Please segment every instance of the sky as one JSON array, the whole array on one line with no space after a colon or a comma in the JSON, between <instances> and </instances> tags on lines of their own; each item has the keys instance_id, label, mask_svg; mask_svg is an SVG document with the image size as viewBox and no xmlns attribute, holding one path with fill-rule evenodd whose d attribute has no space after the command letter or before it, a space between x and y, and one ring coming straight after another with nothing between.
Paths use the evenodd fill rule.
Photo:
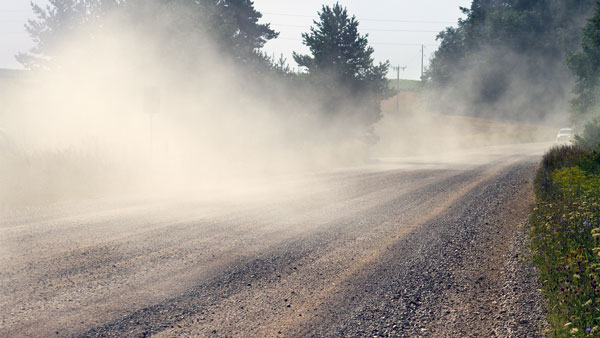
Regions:
<instances>
[{"instance_id":1,"label":"sky","mask_svg":"<svg viewBox=\"0 0 600 338\"><path fill-rule=\"evenodd\" d=\"M360 24L359 28L360 34L368 34L369 42L375 50L374 57L377 63L388 60L394 66L406 67L399 76L405 79L419 79L421 70L421 45L423 45L425 68L431 55L437 48L436 35L446 27L455 26L459 17L464 17L458 7L469 7L472 0L339 0L341 4L347 7L350 14L355 15ZM262 23L270 23L272 28L281 33L279 38L268 42L264 50L278 59L282 54L292 68L296 66L292 58L293 51L303 54L308 53L308 48L302 44L302 32L308 32L323 4L330 5L335 1L311 0L254 0L255 8L263 14ZM22 68L13 56L19 52L25 51L32 47L33 43L24 29L25 22L33 16L28 0L0 0L0 68L18 69ZM32 0L39 5L47 4L47 0ZM396 73L390 72L389 77L395 77Z\"/></svg>"}]
</instances>

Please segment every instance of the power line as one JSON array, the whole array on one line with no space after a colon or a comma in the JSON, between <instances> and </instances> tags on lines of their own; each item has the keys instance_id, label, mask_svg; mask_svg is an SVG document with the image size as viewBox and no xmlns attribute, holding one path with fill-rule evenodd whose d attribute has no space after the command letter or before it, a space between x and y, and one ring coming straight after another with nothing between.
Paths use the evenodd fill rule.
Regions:
<instances>
[{"instance_id":1,"label":"power line","mask_svg":"<svg viewBox=\"0 0 600 338\"><path fill-rule=\"evenodd\" d=\"M380 45L390 45L407 46L421 46L424 44L415 44L399 43L395 43L377 42L369 43L369 44ZM438 46L440 45L431 44L429 44L427 45L424 46Z\"/></svg>"},{"instance_id":2,"label":"power line","mask_svg":"<svg viewBox=\"0 0 600 338\"><path fill-rule=\"evenodd\" d=\"M360 21L364 21L385 22L390 22L413 23L417 23L440 24L455 24L458 22L440 21L432 21L410 20L405 20L383 19L365 19L361 18ZM313 15L306 15L290 14L282 13L264 12L263 14L279 16L299 17L303 17L316 19L317 17Z\"/></svg>"},{"instance_id":3,"label":"power line","mask_svg":"<svg viewBox=\"0 0 600 338\"><path fill-rule=\"evenodd\" d=\"M371 42L368 44L381 45L388 45L409 46L431 46L436 47L440 45L438 44L429 44L409 43L395 43L389 42L391 43L383 42ZM279 37L274 40L280 40L299 41L303 41L302 39L296 38L291 38Z\"/></svg>"},{"instance_id":4,"label":"power line","mask_svg":"<svg viewBox=\"0 0 600 338\"><path fill-rule=\"evenodd\" d=\"M441 31L425 30L418 30L396 29L378 29L362 28L359 30L366 31L375 31L396 32L406 32L425 33L438 33ZM278 24L270 24L276 27L293 27L306 28L306 26L304 25L300 25Z\"/></svg>"}]
</instances>

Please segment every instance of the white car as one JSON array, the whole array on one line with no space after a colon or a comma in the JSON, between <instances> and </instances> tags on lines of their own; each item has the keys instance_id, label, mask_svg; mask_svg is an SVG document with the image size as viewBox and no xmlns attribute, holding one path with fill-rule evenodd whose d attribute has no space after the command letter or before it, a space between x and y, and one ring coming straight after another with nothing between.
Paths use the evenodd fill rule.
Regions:
<instances>
[{"instance_id":1,"label":"white car","mask_svg":"<svg viewBox=\"0 0 600 338\"><path fill-rule=\"evenodd\" d=\"M569 143L573 141L573 132L572 128L563 128L559 130L556 140L557 143Z\"/></svg>"}]
</instances>

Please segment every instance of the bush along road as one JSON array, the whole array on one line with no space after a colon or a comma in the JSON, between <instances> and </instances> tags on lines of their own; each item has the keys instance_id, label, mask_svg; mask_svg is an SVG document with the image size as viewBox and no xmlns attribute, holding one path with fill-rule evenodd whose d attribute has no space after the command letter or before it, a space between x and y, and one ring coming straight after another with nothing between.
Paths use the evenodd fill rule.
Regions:
<instances>
[{"instance_id":1,"label":"bush along road","mask_svg":"<svg viewBox=\"0 0 600 338\"><path fill-rule=\"evenodd\" d=\"M548 303L548 318L552 328L546 333L555 337L577 337L600 336L600 232L600 155L590 148L574 145L553 148L545 155L535 181L537 201L530 220L530 231L534 262L539 268L542 287Z\"/></svg>"}]
</instances>

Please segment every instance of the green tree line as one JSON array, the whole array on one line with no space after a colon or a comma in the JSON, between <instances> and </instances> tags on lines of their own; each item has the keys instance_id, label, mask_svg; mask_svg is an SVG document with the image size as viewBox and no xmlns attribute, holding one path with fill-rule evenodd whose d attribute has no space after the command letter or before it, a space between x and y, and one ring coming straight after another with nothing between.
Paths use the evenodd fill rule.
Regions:
<instances>
[{"instance_id":1,"label":"green tree line","mask_svg":"<svg viewBox=\"0 0 600 338\"><path fill-rule=\"evenodd\" d=\"M600 9L597 9L594 14L589 20L583 31L581 39L581 48L578 52L569 54L568 59L568 64L576 78L576 82L574 92L576 96L573 100L573 105L574 121L580 123L591 119L600 117L600 108L598 96L600 95Z\"/></svg>"},{"instance_id":2,"label":"green tree line","mask_svg":"<svg viewBox=\"0 0 600 338\"><path fill-rule=\"evenodd\" d=\"M449 27L438 35L440 47L434 54L425 78L429 88L446 93L433 99L435 107L441 111L520 120L537 120L559 110L566 114L573 78L565 62L566 57L580 48L581 29L597 5L595 0L474 0L469 8L461 8L466 18L459 21L457 27Z\"/></svg>"}]
</instances>

